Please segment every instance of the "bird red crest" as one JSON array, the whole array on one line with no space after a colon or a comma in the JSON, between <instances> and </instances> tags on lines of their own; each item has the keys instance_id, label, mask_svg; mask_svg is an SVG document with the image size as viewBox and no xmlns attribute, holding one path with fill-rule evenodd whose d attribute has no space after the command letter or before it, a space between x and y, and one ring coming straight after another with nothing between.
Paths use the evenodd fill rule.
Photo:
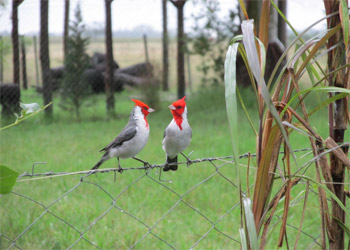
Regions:
<instances>
[{"instance_id":1,"label":"bird red crest","mask_svg":"<svg viewBox=\"0 0 350 250\"><path fill-rule=\"evenodd\" d=\"M185 95L184 97L172 103L172 105L170 105L174 108L171 108L171 111L173 115L174 119L176 123L180 129L181 131L182 129L182 123L183 119L182 115L185 109L186 105L185 99L186 97Z\"/></svg>"},{"instance_id":2,"label":"bird red crest","mask_svg":"<svg viewBox=\"0 0 350 250\"><path fill-rule=\"evenodd\" d=\"M134 101L135 105L136 105L142 108L144 107L148 109L149 109L149 106L141 101L136 99L132 99L130 100Z\"/></svg>"},{"instance_id":3,"label":"bird red crest","mask_svg":"<svg viewBox=\"0 0 350 250\"><path fill-rule=\"evenodd\" d=\"M148 105L139 100L135 99L131 99L133 102L134 100L135 105L140 107L142 112L143 113L146 124L146 127L148 127L148 122L146 118L149 113L155 111L152 109L150 109Z\"/></svg>"}]
</instances>

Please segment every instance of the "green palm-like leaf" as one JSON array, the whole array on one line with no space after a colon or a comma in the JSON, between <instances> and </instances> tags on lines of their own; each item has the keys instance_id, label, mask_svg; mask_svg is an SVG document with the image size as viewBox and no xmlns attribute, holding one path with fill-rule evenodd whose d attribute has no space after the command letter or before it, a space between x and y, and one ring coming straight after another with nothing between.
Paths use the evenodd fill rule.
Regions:
<instances>
[{"instance_id":1,"label":"green palm-like leaf","mask_svg":"<svg viewBox=\"0 0 350 250\"><path fill-rule=\"evenodd\" d=\"M233 43L235 44L230 45L227 52L226 56L225 65L225 92L226 108L227 114L230 130L232 146L235 166L236 172L237 183L240 183L240 178L238 160L239 160L238 137L238 132L237 134L238 128L237 109L236 86L236 63L237 49L239 45L238 43Z\"/></svg>"},{"instance_id":2,"label":"green palm-like leaf","mask_svg":"<svg viewBox=\"0 0 350 250\"><path fill-rule=\"evenodd\" d=\"M260 62L259 62L257 50L255 45L255 41L253 29L254 29L254 25L252 19L247 21L243 21L242 26L243 39L243 43L247 53L248 61L254 75L254 76L260 87L262 96L267 107L270 111L276 122L281 131L285 141L291 152L293 152L289 139L283 126L279 115L275 107L272 102L270 94L264 80L261 70ZM293 159L296 165L298 165L294 152L292 154Z\"/></svg>"},{"instance_id":3,"label":"green palm-like leaf","mask_svg":"<svg viewBox=\"0 0 350 250\"><path fill-rule=\"evenodd\" d=\"M343 98L347 96L349 94L345 93L341 93L339 94L338 94L327 99L321 103L311 110L308 114L308 116L310 116L321 109L328 106L331 103L335 102L335 101Z\"/></svg>"},{"instance_id":4,"label":"green palm-like leaf","mask_svg":"<svg viewBox=\"0 0 350 250\"><path fill-rule=\"evenodd\" d=\"M313 88L308 88L299 92L292 97L285 107L281 113L282 115L293 102L298 96L309 93L310 92L334 92L343 93L347 95L350 95L350 90L348 89L336 87L311 87ZM338 99L340 99L339 97Z\"/></svg>"},{"instance_id":5,"label":"green palm-like leaf","mask_svg":"<svg viewBox=\"0 0 350 250\"><path fill-rule=\"evenodd\" d=\"M324 190L330 197L336 201L336 202L340 207L342 209L346 212L345 213L349 215L350 211L348 210L347 209L337 196L330 190L324 185L307 176L303 175L292 175L295 177L303 179L308 180Z\"/></svg>"},{"instance_id":6,"label":"green palm-like leaf","mask_svg":"<svg viewBox=\"0 0 350 250\"><path fill-rule=\"evenodd\" d=\"M258 239L256 230L255 226L254 217L251 207L251 200L248 198L244 198L243 201L245 216L247 229L249 236L249 240L251 249L259 249Z\"/></svg>"}]
</instances>

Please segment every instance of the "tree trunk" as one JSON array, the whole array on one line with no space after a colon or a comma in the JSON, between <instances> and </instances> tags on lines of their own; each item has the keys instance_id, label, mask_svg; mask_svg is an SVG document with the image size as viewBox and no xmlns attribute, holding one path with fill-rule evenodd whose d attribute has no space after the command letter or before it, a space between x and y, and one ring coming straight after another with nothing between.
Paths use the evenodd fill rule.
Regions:
<instances>
[{"instance_id":1,"label":"tree trunk","mask_svg":"<svg viewBox=\"0 0 350 250\"><path fill-rule=\"evenodd\" d=\"M162 87L163 85L163 91L168 91L169 89L168 80L169 70L168 51L168 39L167 20L167 0L162 0L162 9L163 31L162 35L163 55L163 82Z\"/></svg>"},{"instance_id":2,"label":"tree trunk","mask_svg":"<svg viewBox=\"0 0 350 250\"><path fill-rule=\"evenodd\" d=\"M177 40L178 38L177 55L177 61L178 59L177 65L178 85L178 99L181 99L184 95L185 97L185 79L184 58L184 50L185 46L184 35L184 25L183 10L183 6L185 5L180 5L178 8L178 33Z\"/></svg>"},{"instance_id":3,"label":"tree trunk","mask_svg":"<svg viewBox=\"0 0 350 250\"><path fill-rule=\"evenodd\" d=\"M3 39L1 35L0 37L0 83L4 82L3 81Z\"/></svg>"},{"instance_id":4,"label":"tree trunk","mask_svg":"<svg viewBox=\"0 0 350 250\"><path fill-rule=\"evenodd\" d=\"M50 70L49 46L48 25L48 12L49 0L41 0L40 3L40 58L42 75L43 87L43 97L44 105L49 104L52 100L52 86ZM45 109L45 116L47 119L51 119L53 110L52 109L52 105Z\"/></svg>"},{"instance_id":5,"label":"tree trunk","mask_svg":"<svg viewBox=\"0 0 350 250\"><path fill-rule=\"evenodd\" d=\"M22 0L12 0L12 31L11 38L12 36L13 56L13 81L14 83L19 85L20 83L20 70L19 51L19 47L18 26L18 6L24 1Z\"/></svg>"},{"instance_id":6,"label":"tree trunk","mask_svg":"<svg viewBox=\"0 0 350 250\"><path fill-rule=\"evenodd\" d=\"M276 8L270 7L269 25L269 41L272 41L278 39L278 12L274 9ZM280 0L275 0L275 2L280 2Z\"/></svg>"},{"instance_id":7,"label":"tree trunk","mask_svg":"<svg viewBox=\"0 0 350 250\"><path fill-rule=\"evenodd\" d=\"M259 19L260 21L259 15L260 17L261 3L263 1L250 0L246 0L246 7L248 15L250 19L254 19L254 24L256 28L257 33L259 29Z\"/></svg>"},{"instance_id":8,"label":"tree trunk","mask_svg":"<svg viewBox=\"0 0 350 250\"><path fill-rule=\"evenodd\" d=\"M26 91L28 88L27 71L26 66L26 57L25 42L25 38L23 35L21 38L21 44L22 60L21 59L22 65L22 79L23 87Z\"/></svg>"},{"instance_id":9,"label":"tree trunk","mask_svg":"<svg viewBox=\"0 0 350 250\"><path fill-rule=\"evenodd\" d=\"M37 45L37 41L36 36L33 36L34 52L34 60L36 76L36 87L39 87L40 83L39 72L38 60Z\"/></svg>"},{"instance_id":10,"label":"tree trunk","mask_svg":"<svg viewBox=\"0 0 350 250\"><path fill-rule=\"evenodd\" d=\"M69 14L70 4L70 0L65 0L65 4L64 21L64 39L63 43L64 49L64 58L66 57L68 49L68 45L69 27Z\"/></svg>"},{"instance_id":11,"label":"tree trunk","mask_svg":"<svg viewBox=\"0 0 350 250\"><path fill-rule=\"evenodd\" d=\"M113 74L113 51L112 34L111 13L111 4L113 0L105 0L106 16L106 27L105 31L106 41L106 65L105 80L106 102L107 112L112 113L114 113L115 105L114 97L112 88Z\"/></svg>"},{"instance_id":12,"label":"tree trunk","mask_svg":"<svg viewBox=\"0 0 350 250\"><path fill-rule=\"evenodd\" d=\"M145 51L145 55L146 63L149 63L148 47L147 42L147 35L145 34L143 34L144 47Z\"/></svg>"},{"instance_id":13,"label":"tree trunk","mask_svg":"<svg viewBox=\"0 0 350 250\"><path fill-rule=\"evenodd\" d=\"M279 14L278 17L278 37L286 49L287 43L287 33L286 24L282 17ZM278 7L286 17L287 15L287 0L279 0L278 3Z\"/></svg>"},{"instance_id":14,"label":"tree trunk","mask_svg":"<svg viewBox=\"0 0 350 250\"><path fill-rule=\"evenodd\" d=\"M132 87L136 87L147 84L150 80L150 79L146 77L142 77L134 76L123 73L116 71L114 74L114 82L118 84L119 82L121 86L122 86L126 84Z\"/></svg>"},{"instance_id":15,"label":"tree trunk","mask_svg":"<svg viewBox=\"0 0 350 250\"><path fill-rule=\"evenodd\" d=\"M347 98L336 100L335 105L330 105L329 110L330 137L333 138L336 143L340 144L344 142L344 135L347 128L347 112L348 102ZM339 221L345 224L345 213L337 203L333 199L332 201L331 234L335 236L334 241L329 240L329 249L344 249L344 230L338 222ZM328 52L328 73L349 62L350 55L348 54L344 56L344 53L350 53L345 51L345 45L338 47ZM330 157L332 179L334 183L344 183L345 169L345 165L332 153ZM334 86L342 88L347 88L349 83L349 68L340 71L329 77L328 82L329 86ZM327 15L339 10L339 1L335 0L330 0L324 2ZM345 205L345 201L344 184L333 184L335 193L341 202ZM335 35L330 38L327 44L327 48L334 46L337 42L343 41L342 30L339 30ZM337 15L327 19L327 24L328 28L332 28L340 23L339 15ZM348 147L342 147L342 149L347 155L348 151Z\"/></svg>"},{"instance_id":16,"label":"tree trunk","mask_svg":"<svg viewBox=\"0 0 350 250\"><path fill-rule=\"evenodd\" d=\"M184 57L185 44L184 29L184 24L183 9L186 2L186 0L171 0L171 1L177 9L178 26L177 43L177 66L178 88L178 98L181 99L184 95L185 97L185 78Z\"/></svg>"}]
</instances>

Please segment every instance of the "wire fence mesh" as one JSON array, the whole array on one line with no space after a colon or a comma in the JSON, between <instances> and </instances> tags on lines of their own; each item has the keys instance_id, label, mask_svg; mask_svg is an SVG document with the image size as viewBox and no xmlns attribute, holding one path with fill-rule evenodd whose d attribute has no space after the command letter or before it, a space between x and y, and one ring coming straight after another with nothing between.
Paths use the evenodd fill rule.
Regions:
<instances>
[{"instance_id":1,"label":"wire fence mesh","mask_svg":"<svg viewBox=\"0 0 350 250\"><path fill-rule=\"evenodd\" d=\"M233 168L231 156L199 159L180 163L184 167L170 176L175 179L175 175L182 175L181 170L194 170L201 171L205 168L211 168L200 179L193 177L192 183L181 183L181 178L171 181L160 180L158 173L164 165L160 164L123 168L124 172L120 175L117 168L90 171L56 173L50 172L37 173L38 165L33 165L32 172L22 174L12 193L0 197L2 216L0 241L2 249L36 249L41 248L62 249L104 249L108 248L127 249L147 249L151 248L170 249L240 248L240 240L238 232L240 225L240 205L237 185L227 171ZM318 241L320 236L318 231L310 231L302 229L303 248L308 249L321 246ZM291 240L298 230L299 225L294 224L295 220L287 225L288 236ZM270 227L272 232L281 221L281 213L276 213ZM290 207L296 206L304 200L302 195L297 195ZM318 195L310 184L309 195ZM305 190L306 182L299 182L301 189ZM315 223L318 219L310 218L308 222ZM251 154L244 154L239 158L246 158ZM310 149L297 150L308 153ZM190 168L186 169L185 164L191 164ZM309 223L304 221L304 228ZM204 193L209 189L208 196ZM129 179L125 183L122 179ZM56 180L63 180L59 184Z\"/></svg>"}]
</instances>

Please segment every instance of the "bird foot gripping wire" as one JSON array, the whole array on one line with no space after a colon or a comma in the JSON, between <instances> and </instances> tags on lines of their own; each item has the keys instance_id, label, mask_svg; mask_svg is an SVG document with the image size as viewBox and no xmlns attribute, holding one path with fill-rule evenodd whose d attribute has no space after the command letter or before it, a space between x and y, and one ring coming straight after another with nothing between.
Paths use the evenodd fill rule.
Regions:
<instances>
[{"instance_id":1,"label":"bird foot gripping wire","mask_svg":"<svg viewBox=\"0 0 350 250\"><path fill-rule=\"evenodd\" d=\"M144 164L145 169L147 169L151 167L151 164L138 158L134 157L132 157L133 159L138 161Z\"/></svg>"},{"instance_id":2,"label":"bird foot gripping wire","mask_svg":"<svg viewBox=\"0 0 350 250\"><path fill-rule=\"evenodd\" d=\"M118 170L117 170L121 175L123 171L123 170L120 164L120 160L118 156L117 158L118 164Z\"/></svg>"},{"instance_id":3,"label":"bird foot gripping wire","mask_svg":"<svg viewBox=\"0 0 350 250\"><path fill-rule=\"evenodd\" d=\"M188 167L193 163L189 158L192 154L194 151L191 151L187 157L185 154L181 153L182 156L186 159L187 163L187 167Z\"/></svg>"}]
</instances>

